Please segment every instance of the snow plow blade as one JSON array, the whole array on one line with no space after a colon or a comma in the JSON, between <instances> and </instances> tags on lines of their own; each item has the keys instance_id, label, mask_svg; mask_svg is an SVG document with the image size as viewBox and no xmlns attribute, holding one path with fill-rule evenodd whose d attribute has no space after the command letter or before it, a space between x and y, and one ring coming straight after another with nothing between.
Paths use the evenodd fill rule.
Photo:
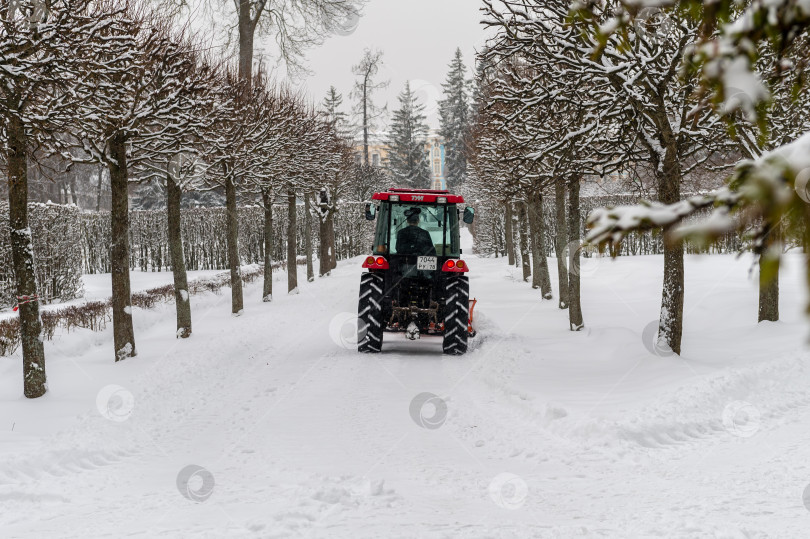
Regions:
<instances>
[{"instance_id":1,"label":"snow plow blade","mask_svg":"<svg viewBox=\"0 0 810 539\"><path fill-rule=\"evenodd\" d=\"M473 298L475 299L469 301L469 309L468 330L469 336L474 337L477 333L473 327L473 322L474 310L477 303L477 299Z\"/></svg>"}]
</instances>

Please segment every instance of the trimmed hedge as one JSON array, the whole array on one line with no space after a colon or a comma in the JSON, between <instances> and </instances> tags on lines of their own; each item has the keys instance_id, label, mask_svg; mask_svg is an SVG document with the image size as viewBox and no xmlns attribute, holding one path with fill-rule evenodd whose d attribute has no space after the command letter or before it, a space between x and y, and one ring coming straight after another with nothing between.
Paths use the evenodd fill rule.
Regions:
<instances>
[{"instance_id":1,"label":"trimmed hedge","mask_svg":"<svg viewBox=\"0 0 810 539\"><path fill-rule=\"evenodd\" d=\"M83 295L82 276L82 251L76 248L82 241L81 214L78 208L72 205L67 206L52 204L30 203L29 208L29 225L32 234L37 290L42 302L49 303L55 300L67 301ZM8 203L0 202L0 219L4 224L0 228L0 307L7 308L16 305L16 285L12 260L10 240L9 210Z\"/></svg>"},{"instance_id":2,"label":"trimmed hedge","mask_svg":"<svg viewBox=\"0 0 810 539\"><path fill-rule=\"evenodd\" d=\"M227 257L225 208L194 208L181 210L181 225L187 270L216 270L228 268ZM166 225L166 210L149 210L130 212L130 268L145 271L166 271L171 270ZM81 252L84 273L110 273L110 212L86 212L81 215ZM341 204L341 208L335 215L336 257L341 260L369 252L373 239L373 229L363 217L363 204ZM239 243L241 264L262 264L264 259L263 223L264 210L256 205L239 208ZM287 220L286 206L274 206L274 247L271 259L278 261L286 260ZM305 234L304 207L298 206L297 233L298 253L304 255ZM317 216L313 216L313 247L319 243Z\"/></svg>"}]
</instances>

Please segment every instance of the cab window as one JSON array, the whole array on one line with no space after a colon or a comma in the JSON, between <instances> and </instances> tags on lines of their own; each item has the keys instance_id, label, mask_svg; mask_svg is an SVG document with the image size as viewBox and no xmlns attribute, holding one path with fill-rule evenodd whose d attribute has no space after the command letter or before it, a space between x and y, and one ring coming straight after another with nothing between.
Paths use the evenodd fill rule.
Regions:
<instances>
[{"instance_id":1,"label":"cab window","mask_svg":"<svg viewBox=\"0 0 810 539\"><path fill-rule=\"evenodd\" d=\"M412 208L417 207L421 210L418 227L430 233L432 242L436 248L437 254L441 255L441 250L443 242L445 215L445 210L444 206L437 206L419 205L411 203L404 203L400 204L392 204L391 213L391 223L389 241L390 253L397 254L396 248L397 236L400 231L409 226L405 212Z\"/></svg>"},{"instance_id":2,"label":"cab window","mask_svg":"<svg viewBox=\"0 0 810 539\"><path fill-rule=\"evenodd\" d=\"M398 233L409 225L404 212L416 206L421 210L418 226L429 233L438 256L458 256L460 250L458 230L458 215L455 205L432 205L408 203L396 203L388 204L382 203L379 211L375 236L374 253L382 255L389 254L397 254L396 243Z\"/></svg>"},{"instance_id":3,"label":"cab window","mask_svg":"<svg viewBox=\"0 0 810 539\"><path fill-rule=\"evenodd\" d=\"M377 218L377 226L375 234L373 254L383 255L388 254L388 242L387 240L389 231L390 217L390 205L385 203L381 203Z\"/></svg>"}]
</instances>

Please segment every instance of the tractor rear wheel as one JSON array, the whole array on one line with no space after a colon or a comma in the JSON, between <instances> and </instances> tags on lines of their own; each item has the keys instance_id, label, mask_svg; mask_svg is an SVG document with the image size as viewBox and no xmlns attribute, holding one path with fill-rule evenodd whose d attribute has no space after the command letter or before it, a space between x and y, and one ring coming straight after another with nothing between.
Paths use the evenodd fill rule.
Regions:
<instances>
[{"instance_id":1,"label":"tractor rear wheel","mask_svg":"<svg viewBox=\"0 0 810 539\"><path fill-rule=\"evenodd\" d=\"M469 282L467 276L453 276L447 278L445 282L444 334L443 343L444 354L459 355L467 353L469 306Z\"/></svg>"},{"instance_id":2,"label":"tractor rear wheel","mask_svg":"<svg viewBox=\"0 0 810 539\"><path fill-rule=\"evenodd\" d=\"M363 273L361 279L358 312L357 339L359 352L368 353L380 353L382 346L384 325L382 307L384 280L383 275L376 273Z\"/></svg>"}]
</instances>

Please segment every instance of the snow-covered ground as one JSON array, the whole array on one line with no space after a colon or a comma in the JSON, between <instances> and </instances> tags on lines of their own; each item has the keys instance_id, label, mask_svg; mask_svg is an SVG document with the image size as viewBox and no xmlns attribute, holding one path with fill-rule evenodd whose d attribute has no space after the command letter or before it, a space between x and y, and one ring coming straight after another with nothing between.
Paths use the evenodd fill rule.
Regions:
<instances>
[{"instance_id":1,"label":"snow-covered ground","mask_svg":"<svg viewBox=\"0 0 810 539\"><path fill-rule=\"evenodd\" d=\"M810 372L801 257L789 254L782 275L782 322L756 325L757 292L749 260L726 256L688 257L683 357L655 354L648 325L658 317L662 257L593 259L583 262L584 332L568 332L567 313L532 290L503 260L469 257L479 333L466 357L444 357L435 338L412 343L391 337L379 356L356 354L350 341L361 260L345 262L330 277L301 285L299 296L282 295L283 273L273 303L262 303L260 283L247 286L245 315L231 317L228 292L193 297L194 335L190 340L175 340L173 304L134 313L139 357L114 364L110 331L67 333L46 344L49 394L32 402L22 397L20 357L0 358L0 536L5 537L586 537L806 537L810 519L802 494L810 482Z\"/></svg>"},{"instance_id":2,"label":"snow-covered ground","mask_svg":"<svg viewBox=\"0 0 810 539\"><path fill-rule=\"evenodd\" d=\"M132 271L130 275L131 279L131 290L134 292L152 289L173 283L173 278L171 272ZM83 275L84 297L85 301L104 299L109 298L111 294L111 278L109 274ZM189 280L209 278L224 272L220 270L187 271Z\"/></svg>"},{"instance_id":3,"label":"snow-covered ground","mask_svg":"<svg viewBox=\"0 0 810 539\"><path fill-rule=\"evenodd\" d=\"M84 274L82 278L83 293L80 298L67 301L43 305L42 310L57 310L68 305L72 305L90 301L107 300L111 295L111 274ZM154 272L130 271L131 289L133 293L147 290L174 283L171 272ZM209 278L223 272L218 270L202 270L198 271L188 271L188 280ZM16 313L10 308L0 310L0 319L16 316Z\"/></svg>"}]
</instances>

